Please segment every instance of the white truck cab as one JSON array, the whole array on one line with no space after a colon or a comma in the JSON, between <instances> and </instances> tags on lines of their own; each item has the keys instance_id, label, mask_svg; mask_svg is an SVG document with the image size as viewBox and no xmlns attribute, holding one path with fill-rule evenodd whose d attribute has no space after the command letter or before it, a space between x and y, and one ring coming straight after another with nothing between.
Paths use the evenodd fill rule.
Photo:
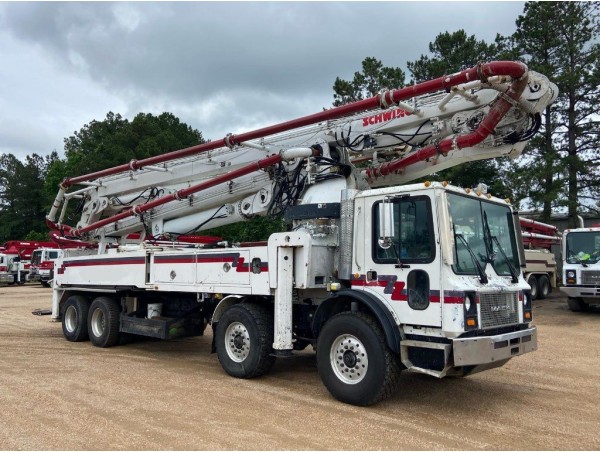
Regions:
<instances>
[{"instance_id":1,"label":"white truck cab","mask_svg":"<svg viewBox=\"0 0 600 452\"><path fill-rule=\"evenodd\" d=\"M564 231L562 248L563 260L563 285L560 290L567 295L569 307L572 311L583 311L593 304L600 304L600 227L568 229Z\"/></svg>"}]
</instances>

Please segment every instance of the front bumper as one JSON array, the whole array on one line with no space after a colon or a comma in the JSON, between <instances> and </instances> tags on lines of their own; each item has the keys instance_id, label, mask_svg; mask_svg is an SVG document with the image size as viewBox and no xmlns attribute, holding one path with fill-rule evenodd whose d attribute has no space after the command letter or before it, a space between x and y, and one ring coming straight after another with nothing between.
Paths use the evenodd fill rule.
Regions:
<instances>
[{"instance_id":1,"label":"front bumper","mask_svg":"<svg viewBox=\"0 0 600 452\"><path fill-rule=\"evenodd\" d=\"M13 275L11 274L4 273L0 274L0 282L7 283L13 283L15 280Z\"/></svg>"},{"instance_id":2,"label":"front bumper","mask_svg":"<svg viewBox=\"0 0 600 452\"><path fill-rule=\"evenodd\" d=\"M452 343L455 367L488 364L510 359L510 358L537 350L537 331L536 327L532 327L525 330L491 336L462 338L454 339Z\"/></svg>"},{"instance_id":3,"label":"front bumper","mask_svg":"<svg viewBox=\"0 0 600 452\"><path fill-rule=\"evenodd\" d=\"M574 286L564 286L560 287L560 291L566 295L571 298L586 297L600 297L600 287L594 287L588 286L590 287Z\"/></svg>"}]
</instances>

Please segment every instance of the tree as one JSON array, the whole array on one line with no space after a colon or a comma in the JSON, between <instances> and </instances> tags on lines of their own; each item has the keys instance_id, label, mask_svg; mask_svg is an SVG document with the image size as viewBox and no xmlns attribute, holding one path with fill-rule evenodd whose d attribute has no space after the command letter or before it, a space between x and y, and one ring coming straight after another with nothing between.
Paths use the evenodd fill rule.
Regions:
<instances>
[{"instance_id":1,"label":"tree","mask_svg":"<svg viewBox=\"0 0 600 452\"><path fill-rule=\"evenodd\" d=\"M126 163L133 159L142 159L199 144L204 142L201 132L183 123L171 113L165 112L158 116L146 113L138 113L131 122L119 114L109 112L103 121L93 120L65 140L65 159L53 161L47 170L45 192L53 199L57 192L59 183L67 176L77 176Z\"/></svg>"},{"instance_id":2,"label":"tree","mask_svg":"<svg viewBox=\"0 0 600 452\"><path fill-rule=\"evenodd\" d=\"M542 127L543 133L534 137L528 144L522 157L510 167L509 177L518 188L517 203L524 198L528 198L534 208L541 206L541 221L550 221L553 206L560 192L561 181L554 175L560 173L563 165L555 148L553 137L556 126L556 118L552 111L553 107L549 104L542 115ZM553 56L554 51L560 44L560 40L553 29L548 26L554 14L553 8L540 8L541 4L527 3L524 8L524 15L520 15L516 20L517 30L510 39L512 48L518 54L518 58L528 64L528 68L549 76L557 72L556 63Z\"/></svg>"},{"instance_id":3,"label":"tree","mask_svg":"<svg viewBox=\"0 0 600 452\"><path fill-rule=\"evenodd\" d=\"M577 225L577 214L580 207L596 210L594 204L600 191L599 172L599 148L598 117L600 94L598 87L600 80L600 55L598 13L599 3L575 2L526 2L523 14L516 20L517 30L513 36L514 45L530 68L545 74L559 86L559 96L557 101L546 109L543 116L544 134L537 137L530 143L527 154L521 161L521 169L515 169L515 178L529 180L523 195L528 196L534 206L541 205L544 219L548 220L553 207L567 207L570 227Z\"/></svg>"},{"instance_id":4,"label":"tree","mask_svg":"<svg viewBox=\"0 0 600 452\"><path fill-rule=\"evenodd\" d=\"M286 230L286 225L281 217L268 217L257 216L245 222L232 224L211 229L202 232L202 234L217 236L232 243L242 242L267 241L270 235L277 232L281 232Z\"/></svg>"},{"instance_id":5,"label":"tree","mask_svg":"<svg viewBox=\"0 0 600 452\"><path fill-rule=\"evenodd\" d=\"M334 93L334 106L340 106L352 102L362 100L366 98L374 96L383 89L392 89L404 87L405 83L405 74L400 68L383 66L382 62L373 57L366 57L362 63L362 72L355 72L354 77L352 81L347 81L337 77L333 85Z\"/></svg>"},{"instance_id":6,"label":"tree","mask_svg":"<svg viewBox=\"0 0 600 452\"><path fill-rule=\"evenodd\" d=\"M488 44L481 40L477 40L474 35L468 36L463 29L452 33L446 32L439 34L429 46L431 56L422 55L417 61L407 62L407 66L412 75L413 80L418 83L460 71L474 66L480 61L494 60L500 52L506 52L507 46L502 37L498 35L494 44ZM434 175L438 178L446 180L455 185L467 187L473 187L480 183L485 183L494 195L502 197L512 197L512 192L501 172L502 162L490 160L480 160L449 168Z\"/></svg>"},{"instance_id":7,"label":"tree","mask_svg":"<svg viewBox=\"0 0 600 452\"><path fill-rule=\"evenodd\" d=\"M473 66L479 61L487 61L495 58L502 48L499 43L502 38L497 34L496 44L488 44L483 41L478 41L474 35L468 36L465 31L461 29L453 33L445 32L438 35L433 42L429 44L429 50L432 56L421 55L419 59L413 62L408 62L407 66L415 82L419 83L430 79L457 72Z\"/></svg>"},{"instance_id":8,"label":"tree","mask_svg":"<svg viewBox=\"0 0 600 452\"><path fill-rule=\"evenodd\" d=\"M201 133L182 122L171 113L164 113L158 116L150 114L139 113L131 122L110 111L104 121L92 121L72 136L65 139L65 159L60 159L55 151L45 157L34 154L30 155L22 162L12 154L4 154L0 156L0 243L7 240L47 236L47 229L44 219L57 192L59 183L67 176L74 176L88 173L127 162L132 159L140 159L191 146L204 142Z\"/></svg>"},{"instance_id":9,"label":"tree","mask_svg":"<svg viewBox=\"0 0 600 452\"><path fill-rule=\"evenodd\" d=\"M44 179L47 168L58 158L58 153L54 152L45 157L36 154L28 155L23 163L12 154L4 154L0 156L0 243L13 239L22 239L29 235L47 234L47 229L44 220L49 202L49 198L44 191Z\"/></svg>"},{"instance_id":10,"label":"tree","mask_svg":"<svg viewBox=\"0 0 600 452\"><path fill-rule=\"evenodd\" d=\"M204 142L200 132L181 122L172 113L163 113L157 117L150 114L140 113L130 122L119 114L109 112L103 121L94 120L83 126L80 130L64 140L66 157L65 168L69 175L81 175L125 163L133 159L141 159L199 144Z\"/></svg>"}]
</instances>

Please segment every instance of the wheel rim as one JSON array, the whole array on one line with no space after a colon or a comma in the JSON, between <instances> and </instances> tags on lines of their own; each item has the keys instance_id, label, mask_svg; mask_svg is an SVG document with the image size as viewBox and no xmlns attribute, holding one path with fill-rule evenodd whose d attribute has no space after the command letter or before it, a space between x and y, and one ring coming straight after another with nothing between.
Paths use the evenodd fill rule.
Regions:
<instances>
[{"instance_id":1,"label":"wheel rim","mask_svg":"<svg viewBox=\"0 0 600 452\"><path fill-rule=\"evenodd\" d=\"M74 306L68 306L64 314L64 324L66 329L69 333L73 333L77 328L78 320L77 312Z\"/></svg>"},{"instance_id":2,"label":"wheel rim","mask_svg":"<svg viewBox=\"0 0 600 452\"><path fill-rule=\"evenodd\" d=\"M360 340L353 335L345 334L336 338L333 342L330 351L330 363L333 370L337 377L343 382L347 384L357 384L365 378L368 368L368 357L366 349Z\"/></svg>"},{"instance_id":3,"label":"wheel rim","mask_svg":"<svg viewBox=\"0 0 600 452\"><path fill-rule=\"evenodd\" d=\"M91 322L91 328L94 336L99 337L104 333L105 327L105 319L104 314L101 309L95 309L92 315Z\"/></svg>"},{"instance_id":4,"label":"wheel rim","mask_svg":"<svg viewBox=\"0 0 600 452\"><path fill-rule=\"evenodd\" d=\"M225 348L230 359L235 362L239 363L244 361L248 357L250 349L250 336L246 327L241 322L232 322L227 328L225 335Z\"/></svg>"}]
</instances>

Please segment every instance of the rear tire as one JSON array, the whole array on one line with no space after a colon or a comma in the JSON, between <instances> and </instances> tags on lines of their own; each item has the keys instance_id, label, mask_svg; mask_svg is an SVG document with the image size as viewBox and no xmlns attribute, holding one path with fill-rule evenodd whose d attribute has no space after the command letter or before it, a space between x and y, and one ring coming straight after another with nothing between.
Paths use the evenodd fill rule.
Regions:
<instances>
[{"instance_id":1,"label":"rear tire","mask_svg":"<svg viewBox=\"0 0 600 452\"><path fill-rule=\"evenodd\" d=\"M88 328L87 321L90 304L86 298L80 295L75 295L68 298L62 307L61 313L63 334L68 341L76 342L88 340Z\"/></svg>"},{"instance_id":2,"label":"rear tire","mask_svg":"<svg viewBox=\"0 0 600 452\"><path fill-rule=\"evenodd\" d=\"M259 304L241 303L229 307L220 318L216 328L215 339L216 349L219 361L224 370L231 376L239 378L253 378L268 373L276 359L271 355L274 334L273 327L274 322L272 312Z\"/></svg>"},{"instance_id":3,"label":"rear tire","mask_svg":"<svg viewBox=\"0 0 600 452\"><path fill-rule=\"evenodd\" d=\"M539 295L538 286L538 282L536 276L530 274L527 280L527 281L530 286L531 290L531 297L532 301L538 299L538 293Z\"/></svg>"},{"instance_id":4,"label":"rear tire","mask_svg":"<svg viewBox=\"0 0 600 452\"><path fill-rule=\"evenodd\" d=\"M319 374L325 386L336 399L345 403L361 406L371 405L388 397L397 389L400 372L399 360L387 346L384 335L378 323L368 314L357 312L343 312L329 319L319 334L317 350L317 365Z\"/></svg>"},{"instance_id":5,"label":"rear tire","mask_svg":"<svg viewBox=\"0 0 600 452\"><path fill-rule=\"evenodd\" d=\"M543 299L547 298L547 297L550 292L550 282L548 276L544 275L541 275L538 279L538 297L539 299Z\"/></svg>"},{"instance_id":6,"label":"rear tire","mask_svg":"<svg viewBox=\"0 0 600 452\"><path fill-rule=\"evenodd\" d=\"M102 347L110 347L118 344L120 336L119 328L120 322L120 307L114 299L102 296L95 299L90 307L88 315L88 331L90 340L95 346Z\"/></svg>"}]
</instances>

